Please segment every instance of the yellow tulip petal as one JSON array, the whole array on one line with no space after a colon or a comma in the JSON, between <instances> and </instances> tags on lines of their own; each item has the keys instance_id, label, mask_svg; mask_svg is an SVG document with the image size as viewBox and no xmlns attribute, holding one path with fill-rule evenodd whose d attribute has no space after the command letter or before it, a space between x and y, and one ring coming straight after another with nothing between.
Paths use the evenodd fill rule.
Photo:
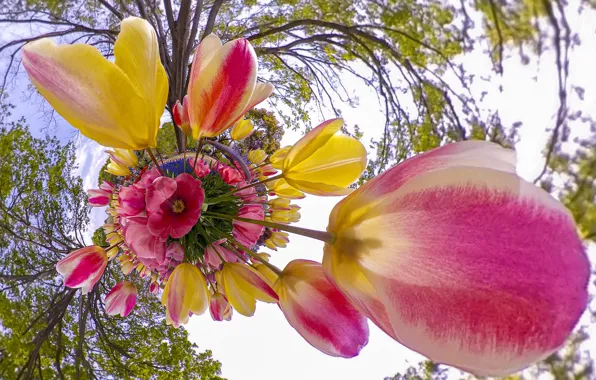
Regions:
<instances>
[{"instance_id":1,"label":"yellow tulip petal","mask_svg":"<svg viewBox=\"0 0 596 380\"><path fill-rule=\"evenodd\" d=\"M286 146L284 147L279 149L272 154L269 159L271 166L277 169L282 169L283 165L283 163L288 153L292 148L292 146Z\"/></svg>"},{"instance_id":2,"label":"yellow tulip petal","mask_svg":"<svg viewBox=\"0 0 596 380\"><path fill-rule=\"evenodd\" d=\"M309 132L294 145L287 154L287 155L283 163L282 171L286 171L287 169L297 165L315 153L320 148L325 145L330 138L341 129L344 123L343 119L331 119L321 124Z\"/></svg>"},{"instance_id":3,"label":"yellow tulip petal","mask_svg":"<svg viewBox=\"0 0 596 380\"><path fill-rule=\"evenodd\" d=\"M107 172L114 175L119 176L127 176L131 174L131 172L128 167L118 164L117 162L111 161L108 165L106 169Z\"/></svg>"},{"instance_id":4,"label":"yellow tulip petal","mask_svg":"<svg viewBox=\"0 0 596 380\"><path fill-rule=\"evenodd\" d=\"M168 93L168 80L164 68L161 63L156 33L151 25L145 20L134 17L128 17L121 22L121 31L114 46L114 52L116 63L128 77L146 103L145 108L147 115L147 124L136 126L135 132L147 139L152 147L157 146L156 136L160 123L160 119L164 111Z\"/></svg>"},{"instance_id":5,"label":"yellow tulip petal","mask_svg":"<svg viewBox=\"0 0 596 380\"><path fill-rule=\"evenodd\" d=\"M305 194L302 192L289 185L285 179L281 179L265 183L269 189L275 193L278 197L288 199L301 199L305 197Z\"/></svg>"},{"instance_id":6,"label":"yellow tulip petal","mask_svg":"<svg viewBox=\"0 0 596 380\"><path fill-rule=\"evenodd\" d=\"M298 164L292 166L286 171L283 174L288 183L300 190L305 190L296 185L301 181L315 183L319 182L338 187L346 187L355 181L360 175L366 167L367 158L366 155L366 150L362 143L354 138L349 136L337 134L328 139L324 145L319 147L312 155L306 158Z\"/></svg>"},{"instance_id":7,"label":"yellow tulip petal","mask_svg":"<svg viewBox=\"0 0 596 380\"><path fill-rule=\"evenodd\" d=\"M193 63L191 68L190 79L189 83L192 83L204 69L211 60L223 45L220 39L216 35L212 33L207 36L201 41L196 50L193 59ZM192 85L193 84L189 84L189 92Z\"/></svg>"},{"instance_id":8,"label":"yellow tulip petal","mask_svg":"<svg viewBox=\"0 0 596 380\"><path fill-rule=\"evenodd\" d=\"M38 90L56 111L84 135L104 146L127 149L143 149L150 145L151 141L136 135L136 130L147 123L144 100L126 74L115 64L105 59L99 51L92 46L81 44L59 46L49 39L42 39L27 44L23 50L23 64L30 78Z\"/></svg>"}]
</instances>

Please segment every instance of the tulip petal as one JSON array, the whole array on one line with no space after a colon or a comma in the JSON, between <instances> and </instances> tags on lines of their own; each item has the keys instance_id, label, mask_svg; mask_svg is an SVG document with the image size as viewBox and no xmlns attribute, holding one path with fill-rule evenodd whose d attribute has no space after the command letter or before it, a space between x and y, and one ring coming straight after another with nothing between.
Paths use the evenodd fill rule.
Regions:
<instances>
[{"instance_id":1,"label":"tulip petal","mask_svg":"<svg viewBox=\"0 0 596 380\"><path fill-rule=\"evenodd\" d=\"M126 74L115 64L105 59L99 51L92 46L81 44L59 46L49 39L42 39L27 44L23 50L23 63L28 74L38 90L56 111L84 135L105 146L127 149L144 149L152 143L148 138L142 139L132 133L136 131L129 126L146 125L145 102Z\"/></svg>"},{"instance_id":2,"label":"tulip petal","mask_svg":"<svg viewBox=\"0 0 596 380\"><path fill-rule=\"evenodd\" d=\"M168 80L164 68L161 63L157 37L154 29L146 20L134 17L128 17L121 22L121 30L114 45L115 62L128 77L146 103L146 108L148 123L147 137L155 139L150 146L156 146L157 131L160 125L160 119L164 112L168 91Z\"/></svg>"},{"instance_id":3,"label":"tulip petal","mask_svg":"<svg viewBox=\"0 0 596 380\"><path fill-rule=\"evenodd\" d=\"M266 183L267 187L271 189L278 197L288 199L301 199L305 197L305 194L302 192L289 185L286 180L282 178L275 181L268 182Z\"/></svg>"},{"instance_id":4,"label":"tulip petal","mask_svg":"<svg viewBox=\"0 0 596 380\"><path fill-rule=\"evenodd\" d=\"M189 114L194 137L196 140L199 136L210 137L217 136L227 129L239 118L250 99L255 87L257 64L255 52L249 42L243 38L226 43L213 57L209 63L190 84L189 93Z\"/></svg>"},{"instance_id":5,"label":"tulip petal","mask_svg":"<svg viewBox=\"0 0 596 380\"><path fill-rule=\"evenodd\" d=\"M314 154L318 149L325 145L332 136L340 130L344 123L343 119L337 118L339 119L331 119L324 122L309 132L292 147L287 154L283 163L282 171L285 171L289 167L297 165L307 158Z\"/></svg>"},{"instance_id":6,"label":"tulip petal","mask_svg":"<svg viewBox=\"0 0 596 380\"><path fill-rule=\"evenodd\" d=\"M256 106L268 98L272 94L274 90L274 86L269 83L256 83L254 90L250 99L239 117L241 117Z\"/></svg>"},{"instance_id":7,"label":"tulip petal","mask_svg":"<svg viewBox=\"0 0 596 380\"><path fill-rule=\"evenodd\" d=\"M262 275L252 268L244 264L236 263L225 263L221 272L223 281L225 294L233 308L241 314L247 316L253 316L256 309L256 300L271 303L277 303L278 297L266 280Z\"/></svg>"},{"instance_id":8,"label":"tulip petal","mask_svg":"<svg viewBox=\"0 0 596 380\"><path fill-rule=\"evenodd\" d=\"M362 143L352 137L338 134L332 136L327 140L326 144L320 147L309 157L298 164L292 166L288 170L284 172L284 177L290 185L300 190L305 190L300 187L304 182L319 183L325 183L331 187L344 188L354 182L360 175L366 167L366 150ZM315 194L320 195L325 195L324 192L317 191L316 186L312 185L308 189L315 187Z\"/></svg>"},{"instance_id":9,"label":"tulip petal","mask_svg":"<svg viewBox=\"0 0 596 380\"><path fill-rule=\"evenodd\" d=\"M572 220L567 210L547 193L513 175L507 165L494 169L486 169L490 162L466 161L466 166L448 166L441 170L433 170L411 177L381 202L365 210L332 213L330 231L338 231L336 244L325 247L326 273L334 278L344 293L351 293L349 273L359 271L375 291L374 297L383 304L396 340L435 361L449 364L482 376L502 376L518 371L552 353L562 345L586 306L589 265ZM355 261L359 269L343 271L331 262L341 263ZM335 217L346 219L334 225Z\"/></svg>"},{"instance_id":10,"label":"tulip petal","mask_svg":"<svg viewBox=\"0 0 596 380\"><path fill-rule=\"evenodd\" d=\"M320 264L309 260L293 260L286 267L274 286L275 290L279 295L279 305L291 326L310 344L328 355L348 358L356 356L368 342L369 331L366 319L360 312L355 309L333 284L326 279Z\"/></svg>"},{"instance_id":11,"label":"tulip petal","mask_svg":"<svg viewBox=\"0 0 596 380\"><path fill-rule=\"evenodd\" d=\"M194 82L209 63L222 46L222 42L217 35L211 33L203 39L197 47L193 59L190 76L188 92L190 92Z\"/></svg>"}]
</instances>

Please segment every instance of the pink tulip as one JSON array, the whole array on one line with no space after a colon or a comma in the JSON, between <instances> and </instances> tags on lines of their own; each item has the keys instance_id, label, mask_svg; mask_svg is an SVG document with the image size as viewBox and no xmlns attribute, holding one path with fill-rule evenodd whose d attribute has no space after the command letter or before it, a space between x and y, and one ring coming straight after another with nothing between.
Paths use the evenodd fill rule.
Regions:
<instances>
[{"instance_id":1,"label":"pink tulip","mask_svg":"<svg viewBox=\"0 0 596 380\"><path fill-rule=\"evenodd\" d=\"M174 119L175 124L183 131L184 135L188 136L191 134L190 123L188 113L188 96L185 96L182 105L179 100L175 104L172 111Z\"/></svg>"},{"instance_id":2,"label":"pink tulip","mask_svg":"<svg viewBox=\"0 0 596 380\"><path fill-rule=\"evenodd\" d=\"M145 191L135 186L130 186L126 187L121 187L119 194L119 202L118 213L123 216L135 216L145 211Z\"/></svg>"},{"instance_id":3,"label":"pink tulip","mask_svg":"<svg viewBox=\"0 0 596 380\"><path fill-rule=\"evenodd\" d=\"M140 189L145 189L152 185L153 181L161 176L157 168L152 168L152 169L145 171L141 176L139 180L135 184L136 187Z\"/></svg>"},{"instance_id":4,"label":"pink tulip","mask_svg":"<svg viewBox=\"0 0 596 380\"><path fill-rule=\"evenodd\" d=\"M217 172L219 173L221 177L224 182L230 185L237 185L241 182L245 181L244 176L237 170L233 168L223 164L219 163L216 167Z\"/></svg>"},{"instance_id":5,"label":"pink tulip","mask_svg":"<svg viewBox=\"0 0 596 380\"><path fill-rule=\"evenodd\" d=\"M131 313L136 303L137 297L137 289L130 281L123 281L116 284L106 296L105 299L105 310L108 315L115 315L120 314L121 317L125 317Z\"/></svg>"},{"instance_id":6,"label":"pink tulip","mask_svg":"<svg viewBox=\"0 0 596 380\"><path fill-rule=\"evenodd\" d=\"M221 257L226 262L237 262L238 258L236 254L231 250L221 245L227 240L225 239L220 239L207 246L204 253L205 261L210 264L214 268L218 268L222 263Z\"/></svg>"},{"instance_id":7,"label":"pink tulip","mask_svg":"<svg viewBox=\"0 0 596 380\"><path fill-rule=\"evenodd\" d=\"M280 275L273 287L279 298L279 306L290 324L308 343L328 355L348 358L357 356L360 351L368 342L369 332L366 317L356 310L342 294L324 275L321 264L313 261L305 260L293 260L286 267Z\"/></svg>"},{"instance_id":8,"label":"pink tulip","mask_svg":"<svg viewBox=\"0 0 596 380\"><path fill-rule=\"evenodd\" d=\"M72 252L62 259L56 265L56 270L61 274L64 279L64 286L71 288L81 288L83 294L88 293L102 276L107 265L108 259L107 255L103 248L96 246L88 246Z\"/></svg>"},{"instance_id":9,"label":"pink tulip","mask_svg":"<svg viewBox=\"0 0 596 380\"><path fill-rule=\"evenodd\" d=\"M194 178L189 174L183 173L174 178L164 177L157 178L147 190L146 202L147 200L148 227L151 234L165 238L169 236L173 238L179 238L187 234L198 221L201 213L201 208L204 198L204 191L201 186L201 181Z\"/></svg>"},{"instance_id":10,"label":"pink tulip","mask_svg":"<svg viewBox=\"0 0 596 380\"><path fill-rule=\"evenodd\" d=\"M87 191L88 202L91 207L103 207L108 206L111 200L112 192L101 189L92 189Z\"/></svg>"},{"instance_id":11,"label":"pink tulip","mask_svg":"<svg viewBox=\"0 0 596 380\"><path fill-rule=\"evenodd\" d=\"M184 257L184 248L179 242L175 241L171 243L170 243L166 251L166 257L179 263L183 261Z\"/></svg>"},{"instance_id":12,"label":"pink tulip","mask_svg":"<svg viewBox=\"0 0 596 380\"><path fill-rule=\"evenodd\" d=\"M151 234L147 225L148 222L146 217L133 217L128 219L127 223L123 228L122 232L126 243L144 265L151 269L155 269L165 261L166 245L167 239Z\"/></svg>"},{"instance_id":13,"label":"pink tulip","mask_svg":"<svg viewBox=\"0 0 596 380\"><path fill-rule=\"evenodd\" d=\"M211 169L203 160L198 160L198 161L195 166L195 162L194 158L190 158L192 159L189 159L189 164L193 169L195 174L198 178L202 178L206 176L210 173Z\"/></svg>"},{"instance_id":14,"label":"pink tulip","mask_svg":"<svg viewBox=\"0 0 596 380\"><path fill-rule=\"evenodd\" d=\"M257 242L263 231L264 227L256 224L234 220L233 223L233 237L239 242L248 248L252 248ZM264 221L264 211L261 205L247 205L239 208L238 216L244 218Z\"/></svg>"},{"instance_id":15,"label":"pink tulip","mask_svg":"<svg viewBox=\"0 0 596 380\"><path fill-rule=\"evenodd\" d=\"M549 355L562 346L586 307L590 266L573 220L567 209L549 194L515 175L515 152L487 142L470 141L448 145L414 157L371 180L338 203L332 211L327 231L335 235L334 243L326 243L323 264L326 274L358 309L395 340L435 361L457 367L480 376L504 376L516 372Z\"/></svg>"},{"instance_id":16,"label":"pink tulip","mask_svg":"<svg viewBox=\"0 0 596 380\"><path fill-rule=\"evenodd\" d=\"M223 294L217 292L212 295L209 308L211 316L214 321L224 321L222 320L230 321L232 317L232 308L227 299Z\"/></svg>"}]
</instances>

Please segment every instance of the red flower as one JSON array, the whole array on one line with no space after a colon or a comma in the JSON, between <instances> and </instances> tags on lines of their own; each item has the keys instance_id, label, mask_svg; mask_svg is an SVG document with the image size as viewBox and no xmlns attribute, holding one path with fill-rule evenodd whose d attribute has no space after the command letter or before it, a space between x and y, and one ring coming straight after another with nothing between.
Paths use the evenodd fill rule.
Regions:
<instances>
[{"instance_id":1,"label":"red flower","mask_svg":"<svg viewBox=\"0 0 596 380\"><path fill-rule=\"evenodd\" d=\"M210 169L209 165L202 160L198 160L195 165L195 160L196 159L193 158L189 159L189 164L193 169L195 174L198 178L202 178L206 176L210 173L211 169Z\"/></svg>"},{"instance_id":2,"label":"red flower","mask_svg":"<svg viewBox=\"0 0 596 380\"><path fill-rule=\"evenodd\" d=\"M204 191L201 186L201 181L194 178L189 174L183 173L174 178L164 177L160 177L154 180L152 184L147 190L147 194L146 198L148 219L148 228L151 234L165 238L169 235L173 238L179 238L187 234L198 221L201 213L201 209L204 199Z\"/></svg>"}]
</instances>

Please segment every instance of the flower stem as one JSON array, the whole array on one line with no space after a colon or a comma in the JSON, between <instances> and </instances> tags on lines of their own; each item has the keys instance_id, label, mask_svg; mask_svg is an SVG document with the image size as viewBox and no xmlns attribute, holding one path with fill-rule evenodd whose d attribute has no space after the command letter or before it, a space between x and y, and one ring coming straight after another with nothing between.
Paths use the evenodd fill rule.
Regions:
<instances>
[{"instance_id":1,"label":"flower stem","mask_svg":"<svg viewBox=\"0 0 596 380\"><path fill-rule=\"evenodd\" d=\"M237 246L249 255L250 257L255 259L259 261L270 269L279 276L282 274L281 270L268 262L240 243L230 235L226 233L228 240L229 240L235 245Z\"/></svg>"},{"instance_id":2,"label":"flower stem","mask_svg":"<svg viewBox=\"0 0 596 380\"><path fill-rule=\"evenodd\" d=\"M258 220L239 217L226 214L211 212L205 212L205 214L216 218L234 220L255 224L271 228L273 228L304 236L322 241L328 243L333 243L335 240L335 235L331 233L324 231L313 230L282 224Z\"/></svg>"},{"instance_id":3,"label":"flower stem","mask_svg":"<svg viewBox=\"0 0 596 380\"><path fill-rule=\"evenodd\" d=\"M146 150L151 158L156 167L161 175L163 176L164 174L160 166L150 148L147 148Z\"/></svg>"},{"instance_id":4,"label":"flower stem","mask_svg":"<svg viewBox=\"0 0 596 380\"><path fill-rule=\"evenodd\" d=\"M202 146L203 138L201 137L200 136L197 142L197 149L196 153L195 158L193 169L193 171L195 170L197 163L199 154L201 150Z\"/></svg>"},{"instance_id":5,"label":"flower stem","mask_svg":"<svg viewBox=\"0 0 596 380\"><path fill-rule=\"evenodd\" d=\"M277 180L283 177L282 173L278 175L274 176L261 181L256 182L235 190L230 193L233 194L239 191L252 187L262 184L272 181Z\"/></svg>"}]
</instances>

